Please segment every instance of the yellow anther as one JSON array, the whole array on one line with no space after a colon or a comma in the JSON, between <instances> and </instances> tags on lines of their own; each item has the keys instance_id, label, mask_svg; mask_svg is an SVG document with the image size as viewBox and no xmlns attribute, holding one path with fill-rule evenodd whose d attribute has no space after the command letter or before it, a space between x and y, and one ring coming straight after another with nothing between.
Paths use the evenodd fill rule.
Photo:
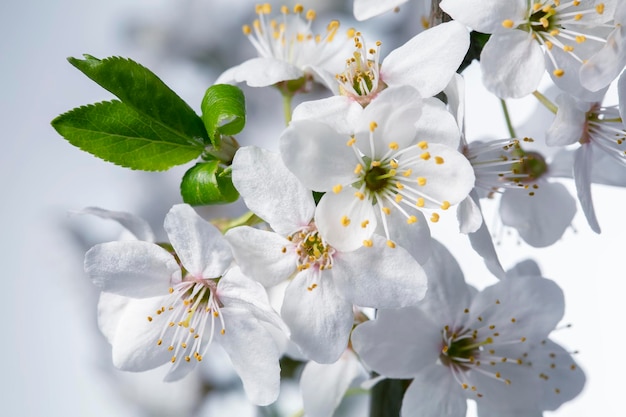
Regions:
<instances>
[{"instance_id":1,"label":"yellow anther","mask_svg":"<svg viewBox=\"0 0 626 417\"><path fill-rule=\"evenodd\" d=\"M425 160L429 160L431 156L429 152L425 152L420 155L421 160L422 159Z\"/></svg>"},{"instance_id":2,"label":"yellow anther","mask_svg":"<svg viewBox=\"0 0 626 417\"><path fill-rule=\"evenodd\" d=\"M572 52L574 49L574 47L570 45L564 45L563 48L564 51L567 52Z\"/></svg>"},{"instance_id":3,"label":"yellow anther","mask_svg":"<svg viewBox=\"0 0 626 417\"><path fill-rule=\"evenodd\" d=\"M281 13L284 14L289 14L289 9L286 5L282 5L284 6L281 6Z\"/></svg>"},{"instance_id":4,"label":"yellow anther","mask_svg":"<svg viewBox=\"0 0 626 417\"><path fill-rule=\"evenodd\" d=\"M389 207L382 207L382 211L387 215L390 215L391 211Z\"/></svg>"},{"instance_id":5,"label":"yellow anther","mask_svg":"<svg viewBox=\"0 0 626 417\"><path fill-rule=\"evenodd\" d=\"M396 245L393 241L389 240L388 239L386 243L387 245L387 246L393 249L397 246Z\"/></svg>"},{"instance_id":6,"label":"yellow anther","mask_svg":"<svg viewBox=\"0 0 626 417\"><path fill-rule=\"evenodd\" d=\"M168 291L170 294L174 292L174 290L171 286L168 290Z\"/></svg>"},{"instance_id":7,"label":"yellow anther","mask_svg":"<svg viewBox=\"0 0 626 417\"><path fill-rule=\"evenodd\" d=\"M534 3L533 6L533 11L538 11L542 7L541 3Z\"/></svg>"},{"instance_id":8,"label":"yellow anther","mask_svg":"<svg viewBox=\"0 0 626 417\"><path fill-rule=\"evenodd\" d=\"M603 3L599 3L601 4L596 5L595 9L598 14L603 14L605 9L605 4Z\"/></svg>"},{"instance_id":9,"label":"yellow anther","mask_svg":"<svg viewBox=\"0 0 626 417\"><path fill-rule=\"evenodd\" d=\"M361 226L362 228L366 228L368 226L369 222L369 220L363 220L365 221L361 222Z\"/></svg>"},{"instance_id":10,"label":"yellow anther","mask_svg":"<svg viewBox=\"0 0 626 417\"><path fill-rule=\"evenodd\" d=\"M438 213L432 213L431 218L430 217L431 222L435 223L438 222L440 217Z\"/></svg>"},{"instance_id":11,"label":"yellow anther","mask_svg":"<svg viewBox=\"0 0 626 417\"><path fill-rule=\"evenodd\" d=\"M407 224L413 224L417 222L418 220L416 216L412 215L407 218Z\"/></svg>"},{"instance_id":12,"label":"yellow anther","mask_svg":"<svg viewBox=\"0 0 626 417\"><path fill-rule=\"evenodd\" d=\"M558 36L560 32L558 31L560 30L554 29L551 32L550 30L550 35L554 37Z\"/></svg>"},{"instance_id":13,"label":"yellow anther","mask_svg":"<svg viewBox=\"0 0 626 417\"><path fill-rule=\"evenodd\" d=\"M424 177L418 177L417 180L418 185L423 186L425 186L427 182L427 179Z\"/></svg>"},{"instance_id":14,"label":"yellow anther","mask_svg":"<svg viewBox=\"0 0 626 417\"><path fill-rule=\"evenodd\" d=\"M213 312L214 317L217 317L215 318L219 317L219 313L216 311Z\"/></svg>"},{"instance_id":15,"label":"yellow anther","mask_svg":"<svg viewBox=\"0 0 626 417\"><path fill-rule=\"evenodd\" d=\"M307 11L306 15L306 19L309 20L315 20L316 16L316 12L313 10L311 9Z\"/></svg>"},{"instance_id":16,"label":"yellow anther","mask_svg":"<svg viewBox=\"0 0 626 417\"><path fill-rule=\"evenodd\" d=\"M250 35L252 32L252 30L250 26L248 25L243 25L242 27L242 31L244 35Z\"/></svg>"},{"instance_id":17,"label":"yellow anther","mask_svg":"<svg viewBox=\"0 0 626 417\"><path fill-rule=\"evenodd\" d=\"M225 329L221 329L220 334L223 335L225 334Z\"/></svg>"},{"instance_id":18,"label":"yellow anther","mask_svg":"<svg viewBox=\"0 0 626 417\"><path fill-rule=\"evenodd\" d=\"M388 144L389 148L393 150L397 150L399 147L398 143L396 142L392 142Z\"/></svg>"},{"instance_id":19,"label":"yellow anther","mask_svg":"<svg viewBox=\"0 0 626 417\"><path fill-rule=\"evenodd\" d=\"M264 3L262 6L262 13L265 14L270 14L272 9L270 4L268 3Z\"/></svg>"},{"instance_id":20,"label":"yellow anther","mask_svg":"<svg viewBox=\"0 0 626 417\"><path fill-rule=\"evenodd\" d=\"M553 10L551 5L547 4L548 5L543 6L542 11L545 13L549 13Z\"/></svg>"},{"instance_id":21,"label":"yellow anther","mask_svg":"<svg viewBox=\"0 0 626 417\"><path fill-rule=\"evenodd\" d=\"M425 202L424 198L420 197L419 197L416 202L416 206L419 207L424 207L425 203Z\"/></svg>"},{"instance_id":22,"label":"yellow anther","mask_svg":"<svg viewBox=\"0 0 626 417\"><path fill-rule=\"evenodd\" d=\"M579 6L580 4L580 0L574 0L573 2L573 6Z\"/></svg>"},{"instance_id":23,"label":"yellow anther","mask_svg":"<svg viewBox=\"0 0 626 417\"><path fill-rule=\"evenodd\" d=\"M574 20L578 21L582 19L583 18L583 14L579 14L581 13L577 14L574 16Z\"/></svg>"},{"instance_id":24,"label":"yellow anther","mask_svg":"<svg viewBox=\"0 0 626 417\"><path fill-rule=\"evenodd\" d=\"M402 201L403 197L401 194L396 194L395 200L398 204L399 203Z\"/></svg>"},{"instance_id":25,"label":"yellow anther","mask_svg":"<svg viewBox=\"0 0 626 417\"><path fill-rule=\"evenodd\" d=\"M341 184L338 184L334 186L333 185L332 189L335 194L337 194L341 192L343 187L342 186Z\"/></svg>"},{"instance_id":26,"label":"yellow anther","mask_svg":"<svg viewBox=\"0 0 626 417\"><path fill-rule=\"evenodd\" d=\"M175 363L176 360L176 356L172 356L171 361L173 363Z\"/></svg>"},{"instance_id":27,"label":"yellow anther","mask_svg":"<svg viewBox=\"0 0 626 417\"><path fill-rule=\"evenodd\" d=\"M184 358L186 362L190 362L191 358L189 356L185 356Z\"/></svg>"},{"instance_id":28,"label":"yellow anther","mask_svg":"<svg viewBox=\"0 0 626 417\"><path fill-rule=\"evenodd\" d=\"M543 17L539 19L539 21L542 25L543 27L547 29L548 28L550 24L548 19L545 17Z\"/></svg>"},{"instance_id":29,"label":"yellow anther","mask_svg":"<svg viewBox=\"0 0 626 417\"><path fill-rule=\"evenodd\" d=\"M369 128L370 132L374 132L375 130L378 126L376 122L372 121L371 123L370 121Z\"/></svg>"},{"instance_id":30,"label":"yellow anther","mask_svg":"<svg viewBox=\"0 0 626 417\"><path fill-rule=\"evenodd\" d=\"M513 20L507 19L502 22L502 26L506 28L510 29L514 27L514 23Z\"/></svg>"},{"instance_id":31,"label":"yellow anther","mask_svg":"<svg viewBox=\"0 0 626 417\"><path fill-rule=\"evenodd\" d=\"M557 77L561 78L564 74L565 73L563 69L555 69L553 72L553 74Z\"/></svg>"},{"instance_id":32,"label":"yellow anther","mask_svg":"<svg viewBox=\"0 0 626 417\"><path fill-rule=\"evenodd\" d=\"M153 319L151 316L148 316L147 319L150 323Z\"/></svg>"},{"instance_id":33,"label":"yellow anther","mask_svg":"<svg viewBox=\"0 0 626 417\"><path fill-rule=\"evenodd\" d=\"M428 143L425 141L421 141L416 145L422 149L427 149L428 147Z\"/></svg>"},{"instance_id":34,"label":"yellow anther","mask_svg":"<svg viewBox=\"0 0 626 417\"><path fill-rule=\"evenodd\" d=\"M368 247L372 247L373 245L373 241L371 240L364 240L363 242L363 246Z\"/></svg>"},{"instance_id":35,"label":"yellow anther","mask_svg":"<svg viewBox=\"0 0 626 417\"><path fill-rule=\"evenodd\" d=\"M350 147L351 146L352 146L356 143L356 139L357 138L353 137L347 141L346 144L346 145Z\"/></svg>"},{"instance_id":36,"label":"yellow anther","mask_svg":"<svg viewBox=\"0 0 626 417\"><path fill-rule=\"evenodd\" d=\"M404 189L405 187L402 183L398 181L397 183L396 181L396 185L395 183L397 189L400 190Z\"/></svg>"},{"instance_id":37,"label":"yellow anther","mask_svg":"<svg viewBox=\"0 0 626 417\"><path fill-rule=\"evenodd\" d=\"M354 170L354 174L358 175L359 174L362 172L363 168L364 167L360 164L357 164L357 165Z\"/></svg>"},{"instance_id":38,"label":"yellow anther","mask_svg":"<svg viewBox=\"0 0 626 417\"><path fill-rule=\"evenodd\" d=\"M355 36L356 30L353 28L349 28L346 33L347 35L347 37L351 38Z\"/></svg>"},{"instance_id":39,"label":"yellow anther","mask_svg":"<svg viewBox=\"0 0 626 417\"><path fill-rule=\"evenodd\" d=\"M582 35L577 35L575 39L578 44L582 43L586 41L586 37Z\"/></svg>"},{"instance_id":40,"label":"yellow anther","mask_svg":"<svg viewBox=\"0 0 626 417\"><path fill-rule=\"evenodd\" d=\"M160 339L157 341L157 345L159 346L162 345L162 341L163 343L162 339Z\"/></svg>"},{"instance_id":41,"label":"yellow anther","mask_svg":"<svg viewBox=\"0 0 626 417\"><path fill-rule=\"evenodd\" d=\"M304 10L304 6L303 8L302 4L296 4L293 9L294 13L302 13Z\"/></svg>"},{"instance_id":42,"label":"yellow anther","mask_svg":"<svg viewBox=\"0 0 626 417\"><path fill-rule=\"evenodd\" d=\"M469 385L467 383L463 383L462 386L463 389L465 390L469 388Z\"/></svg>"},{"instance_id":43,"label":"yellow anther","mask_svg":"<svg viewBox=\"0 0 626 417\"><path fill-rule=\"evenodd\" d=\"M441 205L441 209L446 210L450 207L450 205L449 201L443 201L443 203Z\"/></svg>"},{"instance_id":44,"label":"yellow anther","mask_svg":"<svg viewBox=\"0 0 626 417\"><path fill-rule=\"evenodd\" d=\"M381 162L379 161L372 161L371 164L372 167L379 167L381 164Z\"/></svg>"},{"instance_id":45,"label":"yellow anther","mask_svg":"<svg viewBox=\"0 0 626 417\"><path fill-rule=\"evenodd\" d=\"M553 46L553 43L550 41L545 41L545 45L548 50L552 50Z\"/></svg>"},{"instance_id":46,"label":"yellow anther","mask_svg":"<svg viewBox=\"0 0 626 417\"><path fill-rule=\"evenodd\" d=\"M350 219L346 216L344 215L341 219L341 224L345 227L347 227L350 223Z\"/></svg>"},{"instance_id":47,"label":"yellow anther","mask_svg":"<svg viewBox=\"0 0 626 417\"><path fill-rule=\"evenodd\" d=\"M392 168L397 169L399 165L395 160L390 160L389 163Z\"/></svg>"},{"instance_id":48,"label":"yellow anther","mask_svg":"<svg viewBox=\"0 0 626 417\"><path fill-rule=\"evenodd\" d=\"M442 164L444 163L444 159L442 157L438 156L437 156L433 159L435 159L436 164Z\"/></svg>"},{"instance_id":49,"label":"yellow anther","mask_svg":"<svg viewBox=\"0 0 626 417\"><path fill-rule=\"evenodd\" d=\"M364 193L358 191L354 193L355 197L359 198L359 200L364 200L365 196Z\"/></svg>"},{"instance_id":50,"label":"yellow anther","mask_svg":"<svg viewBox=\"0 0 626 417\"><path fill-rule=\"evenodd\" d=\"M402 175L405 177L409 177L412 173L412 168L411 170L410 168L405 171L404 171Z\"/></svg>"}]
</instances>

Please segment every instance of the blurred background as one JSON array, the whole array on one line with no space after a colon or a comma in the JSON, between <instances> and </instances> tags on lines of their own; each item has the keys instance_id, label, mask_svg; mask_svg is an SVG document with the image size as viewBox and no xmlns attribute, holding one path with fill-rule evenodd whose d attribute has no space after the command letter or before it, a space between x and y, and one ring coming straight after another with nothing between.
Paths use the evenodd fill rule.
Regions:
<instances>
[{"instance_id":1,"label":"blurred background","mask_svg":"<svg viewBox=\"0 0 626 417\"><path fill-rule=\"evenodd\" d=\"M133 212L147 219L161 238L164 214L180 199L177 186L188 165L162 173L145 173L123 169L95 158L71 146L52 129L49 122L58 115L80 105L111 99L109 94L72 67L64 58L88 53L100 58L113 55L129 57L150 68L197 111L204 92L223 70L256 54L241 32L241 25L254 19L252 0L111 0L104 2L71 0L41 1L3 1L0 5L0 119L3 132L0 155L0 180L4 195L0 220L3 290L0 294L0 317L4 317L0 345L0 377L4 383L0 414L8 416L217 416L293 416L302 408L296 381L284 385L279 404L259 411L248 405L226 359L216 350L208 364L178 384L162 384L160 370L142 374L121 373L111 368L109 347L96 325L97 292L83 274L83 254L92 244L115 239L121 231L114 223L68 213L89 206ZM547 249L531 249L511 230L489 220L505 268L531 256L539 263L545 274L563 287L567 303L565 322L574 326L555 332L554 338L577 354L576 359L587 373L588 383L582 395L549 416L584 417L608 411L614 416L622 390L621 379L626 369L621 353L625 276L623 265L626 193L623 189L594 185L594 197L603 235L592 234L580 212L561 240ZM303 1L318 12L319 32L329 20L339 18L344 28L353 26L365 33L368 40L383 40L383 56L419 31L418 2L410 2L397 14L390 14L359 24L351 16L352 0ZM250 119L239 142L275 148L283 126L279 92L244 87ZM497 99L484 93L478 68L474 65L467 70L467 135L469 140L508 137ZM448 245L459 260L469 281L479 287L495 282L450 219L435 226L433 234ZM532 99L510 101L514 123L526 126L525 136L540 136L551 120L551 113L537 108ZM238 205L202 210L207 218L238 212ZM357 400L351 415L365 416L365 402ZM495 219L497 204L485 205L489 219ZM571 181L563 182L573 192Z\"/></svg>"}]
</instances>

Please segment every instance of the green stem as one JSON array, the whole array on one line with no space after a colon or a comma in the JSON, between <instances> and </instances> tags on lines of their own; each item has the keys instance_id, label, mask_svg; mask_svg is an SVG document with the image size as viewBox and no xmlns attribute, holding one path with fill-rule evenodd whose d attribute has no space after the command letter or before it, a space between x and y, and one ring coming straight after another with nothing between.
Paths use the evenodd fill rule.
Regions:
<instances>
[{"instance_id":1,"label":"green stem","mask_svg":"<svg viewBox=\"0 0 626 417\"><path fill-rule=\"evenodd\" d=\"M514 128L512 124L512 123L506 102L504 99L500 99L501 104L504 116L511 139L512 138L516 138L517 136Z\"/></svg>"},{"instance_id":2,"label":"green stem","mask_svg":"<svg viewBox=\"0 0 626 417\"><path fill-rule=\"evenodd\" d=\"M558 109L559 108L546 97L538 91L534 91L533 94L537 100L541 103L549 110L553 113L556 114Z\"/></svg>"},{"instance_id":3,"label":"green stem","mask_svg":"<svg viewBox=\"0 0 626 417\"><path fill-rule=\"evenodd\" d=\"M283 108L285 120L285 124L288 126L290 122L292 117L292 111L291 106L292 102L293 94L292 94L288 92L282 92L283 102Z\"/></svg>"},{"instance_id":4,"label":"green stem","mask_svg":"<svg viewBox=\"0 0 626 417\"><path fill-rule=\"evenodd\" d=\"M263 220L250 211L234 219L216 219L211 222L223 233L225 233L229 230L235 227L242 226L252 226L263 222Z\"/></svg>"}]
</instances>

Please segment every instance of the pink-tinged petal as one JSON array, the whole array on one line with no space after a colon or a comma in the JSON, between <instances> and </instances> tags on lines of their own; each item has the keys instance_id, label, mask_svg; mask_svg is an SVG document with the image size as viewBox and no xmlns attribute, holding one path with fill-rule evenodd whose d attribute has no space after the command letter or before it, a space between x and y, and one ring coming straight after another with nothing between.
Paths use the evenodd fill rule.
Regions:
<instances>
[{"instance_id":1,"label":"pink-tinged petal","mask_svg":"<svg viewBox=\"0 0 626 417\"><path fill-rule=\"evenodd\" d=\"M315 218L315 222L322 237L332 246L339 251L348 252L358 249L372 236L377 224L376 216L371 202L367 199L361 200L353 194L356 190L351 187L346 187L340 193L328 192L322 197L317 207Z\"/></svg>"},{"instance_id":2,"label":"pink-tinged petal","mask_svg":"<svg viewBox=\"0 0 626 417\"><path fill-rule=\"evenodd\" d=\"M383 2L376 0L354 0L353 11L355 19L359 21L366 20L392 10L402 4L406 3L409 0L391 0Z\"/></svg>"},{"instance_id":3,"label":"pink-tinged petal","mask_svg":"<svg viewBox=\"0 0 626 417\"><path fill-rule=\"evenodd\" d=\"M582 65L579 72L581 85L591 91L598 91L609 85L621 72L626 64L626 28L619 24L608 37L606 42L602 48Z\"/></svg>"},{"instance_id":4,"label":"pink-tinged petal","mask_svg":"<svg viewBox=\"0 0 626 417\"><path fill-rule=\"evenodd\" d=\"M469 33L464 25L454 21L441 24L420 33L404 44L390 53L383 61L381 68L381 80L390 86L399 85L409 85L417 89L423 97L430 97L442 91L456 72L464 57L469 47ZM441 51L447 51L443 55Z\"/></svg>"},{"instance_id":5,"label":"pink-tinged petal","mask_svg":"<svg viewBox=\"0 0 626 417\"><path fill-rule=\"evenodd\" d=\"M535 194L529 196L529 191L524 189L508 189L504 191L500 202L499 213L504 225L515 228L525 242L534 247L545 247L551 245L561 238L566 229L570 226L576 212L576 202L565 186L559 183L552 183L545 181L538 182L538 188L531 191Z\"/></svg>"},{"instance_id":6,"label":"pink-tinged petal","mask_svg":"<svg viewBox=\"0 0 626 417\"><path fill-rule=\"evenodd\" d=\"M300 377L300 388L302 393L303 407L307 416L312 417L332 417L336 408L340 403L353 380L363 374L364 370L355 354L350 350L346 350L338 360L332 364L319 364L313 361L309 361L305 366Z\"/></svg>"},{"instance_id":7,"label":"pink-tinged petal","mask_svg":"<svg viewBox=\"0 0 626 417\"><path fill-rule=\"evenodd\" d=\"M308 225L313 216L315 205L311 191L304 186L284 165L280 155L254 146L240 148L237 152L232 163L233 175L232 173L233 183L241 195L249 209L269 223L273 230L282 235L287 235L304 226Z\"/></svg>"},{"instance_id":8,"label":"pink-tinged petal","mask_svg":"<svg viewBox=\"0 0 626 417\"><path fill-rule=\"evenodd\" d=\"M546 144L549 146L566 146L577 142L582 138L586 129L586 113L589 109L589 105L584 106L586 110L573 97L562 94L555 99L558 109L555 119L546 133Z\"/></svg>"},{"instance_id":9,"label":"pink-tinged petal","mask_svg":"<svg viewBox=\"0 0 626 417\"><path fill-rule=\"evenodd\" d=\"M499 97L504 98L520 98L532 93L537 87L543 75L545 68L544 55L539 45L530 34L520 30L511 30L510 32L500 33L492 35L482 51L480 61L483 74L483 82L487 89Z\"/></svg>"},{"instance_id":10,"label":"pink-tinged petal","mask_svg":"<svg viewBox=\"0 0 626 417\"><path fill-rule=\"evenodd\" d=\"M272 309L266 291L259 283L254 281L242 273L238 267L234 267L228 271L224 277L219 281L215 295L225 308L240 308L249 311L256 319L270 324L282 331L287 331L286 327L278 315L278 313Z\"/></svg>"},{"instance_id":11,"label":"pink-tinged petal","mask_svg":"<svg viewBox=\"0 0 626 417\"><path fill-rule=\"evenodd\" d=\"M382 145L376 147L376 154L372 156L369 151L366 156L379 159L389 150L389 146L393 141L400 148L405 148L416 141L416 123L420 118L422 111L422 98L417 90L409 86L398 86L385 89L363 110L358 122L357 133L367 132L368 144L359 143L359 148L363 151L369 150L369 132L372 121L378 125L374 133L374 141Z\"/></svg>"},{"instance_id":12,"label":"pink-tinged petal","mask_svg":"<svg viewBox=\"0 0 626 417\"><path fill-rule=\"evenodd\" d=\"M441 329L423 312L416 308L410 307L396 310L379 310L376 319L360 324L352 333L352 345L359 356L369 368L384 376L391 378L412 378L428 366L436 363L442 348Z\"/></svg>"},{"instance_id":13,"label":"pink-tinged petal","mask_svg":"<svg viewBox=\"0 0 626 417\"><path fill-rule=\"evenodd\" d=\"M154 313L162 307L164 297L154 297L149 299L130 300L119 319L119 324L112 343L112 357L114 366L122 370L137 372L152 369L164 364L171 360L172 352L168 350L166 345L167 341L160 345L157 344L163 329L167 324L165 314L158 315ZM152 321L148 321L147 317L153 317Z\"/></svg>"},{"instance_id":14,"label":"pink-tinged petal","mask_svg":"<svg viewBox=\"0 0 626 417\"><path fill-rule=\"evenodd\" d=\"M500 262L494 246L491 234L485 221L483 221L479 228L474 232L468 234L471 246L482 258L489 271L495 276L500 279L504 278L505 272ZM468 198L472 198L477 207L480 208L479 203L478 196L475 190L470 193Z\"/></svg>"},{"instance_id":15,"label":"pink-tinged petal","mask_svg":"<svg viewBox=\"0 0 626 417\"><path fill-rule=\"evenodd\" d=\"M335 96L324 99L311 101L306 101L298 105L294 110L292 116L292 121L301 120L316 120L325 123L338 133L349 135L353 133L353 127L363 111L362 106L354 100L346 96Z\"/></svg>"},{"instance_id":16,"label":"pink-tinged petal","mask_svg":"<svg viewBox=\"0 0 626 417\"><path fill-rule=\"evenodd\" d=\"M584 144L575 152L574 173L574 178L577 191L577 196L589 225L595 233L602 233L596 216L591 193L591 174L592 168L591 164L593 157L593 147L589 144Z\"/></svg>"},{"instance_id":17,"label":"pink-tinged petal","mask_svg":"<svg viewBox=\"0 0 626 417\"><path fill-rule=\"evenodd\" d=\"M297 79L303 76L304 72L297 67L284 61L273 58L264 58L258 57L246 61L239 65L226 70L223 74L218 77L214 84L230 84L244 82L251 87L267 87L282 81Z\"/></svg>"},{"instance_id":18,"label":"pink-tinged petal","mask_svg":"<svg viewBox=\"0 0 626 417\"><path fill-rule=\"evenodd\" d=\"M459 224L460 232L466 234L475 233L483 223L482 213L478 205L470 195L463 200L457 207L457 217Z\"/></svg>"},{"instance_id":19,"label":"pink-tinged petal","mask_svg":"<svg viewBox=\"0 0 626 417\"><path fill-rule=\"evenodd\" d=\"M281 315L291 332L291 338L300 348L302 352L306 357L319 363L334 363L341 355L346 348L353 321L352 305L339 294L333 282L333 275L332 270L317 271L312 268L298 273L287 288L281 311Z\"/></svg>"},{"instance_id":20,"label":"pink-tinged petal","mask_svg":"<svg viewBox=\"0 0 626 417\"><path fill-rule=\"evenodd\" d=\"M292 122L288 128L282 133L280 140L280 150L283 161L289 170L295 174L304 185L315 191L329 191L337 184L346 185L351 184L356 176L352 173L357 162L353 149L345 143L350 139L349 135L339 133L326 124L311 120L298 120Z\"/></svg>"},{"instance_id":21,"label":"pink-tinged petal","mask_svg":"<svg viewBox=\"0 0 626 417\"><path fill-rule=\"evenodd\" d=\"M425 217L420 211L412 211L410 215L414 215L417 221L410 224L407 223L407 218L397 210L392 207L390 215L384 217L391 240L399 246L405 249L420 265L428 260L431 250L431 236L429 227ZM379 219L376 233L382 236L386 236L384 228L381 219Z\"/></svg>"},{"instance_id":22,"label":"pink-tinged petal","mask_svg":"<svg viewBox=\"0 0 626 417\"><path fill-rule=\"evenodd\" d=\"M426 273L413 257L405 250L397 245L394 249L387 246L386 239L378 235L373 235L373 247L364 247L352 252L335 254L332 272L336 285L341 294L349 301L358 306L380 308L396 308L414 305L425 296L427 285Z\"/></svg>"},{"instance_id":23,"label":"pink-tinged petal","mask_svg":"<svg viewBox=\"0 0 626 417\"><path fill-rule=\"evenodd\" d=\"M214 340L221 344L230 358L234 368L241 379L247 396L255 405L267 405L275 401L279 393L280 381L280 369L279 362L280 352L272 336L258 320L249 312L242 309L226 307L220 310L226 326L224 334L216 334Z\"/></svg>"},{"instance_id":24,"label":"pink-tinged petal","mask_svg":"<svg viewBox=\"0 0 626 417\"><path fill-rule=\"evenodd\" d=\"M226 238L231 245L235 259L245 275L259 282L266 287L274 286L288 279L296 271L297 261L299 257L295 252L295 246L287 239L275 233L246 226L231 229L227 232Z\"/></svg>"},{"instance_id":25,"label":"pink-tinged petal","mask_svg":"<svg viewBox=\"0 0 626 417\"><path fill-rule=\"evenodd\" d=\"M470 322L476 322L477 317L482 317L485 323L495 326L507 340L496 339L495 343L504 343L508 341L518 341L524 338L530 343L539 342L547 337L563 317L564 311L564 299L562 290L552 281L544 278L531 276L524 276L504 279L493 285L486 288L475 297L468 314ZM480 331L492 332L486 328ZM479 333L479 339L483 337Z\"/></svg>"},{"instance_id":26,"label":"pink-tinged petal","mask_svg":"<svg viewBox=\"0 0 626 417\"><path fill-rule=\"evenodd\" d=\"M459 265L447 248L437 241L433 239L431 257L423 267L428 279L428 290L423 300L417 304L438 326L452 325L456 320L456 310L469 307L472 301L472 293L469 286L465 282L463 274Z\"/></svg>"},{"instance_id":27,"label":"pink-tinged petal","mask_svg":"<svg viewBox=\"0 0 626 417\"><path fill-rule=\"evenodd\" d=\"M433 98L424 99L424 105L421 116L415 125L418 140L425 140L429 143L437 143L448 146L454 149L460 148L459 147L461 133L454 117L440 100Z\"/></svg>"},{"instance_id":28,"label":"pink-tinged petal","mask_svg":"<svg viewBox=\"0 0 626 417\"><path fill-rule=\"evenodd\" d=\"M197 278L204 278L208 279L220 277L232 261L232 255L230 247L218 229L198 215L192 207L186 204L180 204L172 207L166 216L164 226L173 247L183 265L191 275Z\"/></svg>"},{"instance_id":29,"label":"pink-tinged petal","mask_svg":"<svg viewBox=\"0 0 626 417\"><path fill-rule=\"evenodd\" d=\"M78 214L88 214L97 216L103 219L107 219L114 220L132 234L135 239L148 242L154 242L155 238L154 233L148 223L143 219L130 213L103 209L98 207L88 207L78 211Z\"/></svg>"},{"instance_id":30,"label":"pink-tinged petal","mask_svg":"<svg viewBox=\"0 0 626 417\"><path fill-rule=\"evenodd\" d=\"M505 30L502 24L504 20L511 20L514 22L521 22L525 17L528 5L526 0L509 0L505 1L493 0L443 0L440 4L441 8L454 19L468 26L477 31L484 33L492 33Z\"/></svg>"},{"instance_id":31,"label":"pink-tinged petal","mask_svg":"<svg viewBox=\"0 0 626 417\"><path fill-rule=\"evenodd\" d=\"M109 343L113 343L121 317L122 317L126 307L133 299L115 294L103 292L100 295L97 308L97 319L99 328Z\"/></svg>"},{"instance_id":32,"label":"pink-tinged petal","mask_svg":"<svg viewBox=\"0 0 626 417\"><path fill-rule=\"evenodd\" d=\"M427 416L450 417L464 417L467 412L467 402L463 391L460 385L454 378L449 369L436 363L426 368L416 376L405 393L403 398L401 412L402 417L418 417Z\"/></svg>"},{"instance_id":33,"label":"pink-tinged petal","mask_svg":"<svg viewBox=\"0 0 626 417\"><path fill-rule=\"evenodd\" d=\"M134 298L145 298L166 295L173 282L180 281L181 277L181 271L174 257L166 250L152 243L139 241L122 241L100 244L95 246L88 251L85 256L85 271L94 284L103 291Z\"/></svg>"}]
</instances>

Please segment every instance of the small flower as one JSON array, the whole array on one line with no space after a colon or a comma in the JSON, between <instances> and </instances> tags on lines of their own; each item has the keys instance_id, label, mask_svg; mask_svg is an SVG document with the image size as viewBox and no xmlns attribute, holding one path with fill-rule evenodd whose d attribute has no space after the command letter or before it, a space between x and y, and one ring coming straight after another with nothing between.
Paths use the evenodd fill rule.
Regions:
<instances>
[{"instance_id":1,"label":"small flower","mask_svg":"<svg viewBox=\"0 0 626 417\"><path fill-rule=\"evenodd\" d=\"M315 120L296 120L282 133L280 147L284 163L308 188L325 193L318 205L316 217L317 226L328 242L339 250L352 251L363 245L371 246L371 237L378 225L390 248L398 243L417 257L420 249L412 249L415 234L422 223L422 210L429 210L432 223L439 220L438 210L446 210L466 197L474 184L474 175L468 160L456 150L459 138L458 127L453 135L447 135L448 130L438 131L439 126L447 126L446 118L454 119L443 107L439 113L436 106L422 106L416 91L410 87L388 88L363 110L354 125L338 129Z\"/></svg>"},{"instance_id":2,"label":"small flower","mask_svg":"<svg viewBox=\"0 0 626 417\"><path fill-rule=\"evenodd\" d=\"M96 286L113 297L102 297L99 309L110 314L101 315L100 326L107 329L106 333L113 348L113 362L116 367L129 371L143 371L171 362L171 367L164 380L173 381L182 378L202 360L213 340L222 345L228 353L250 399L257 404L269 404L277 398L279 383L279 351L273 338L263 323L267 323L282 329L282 322L269 305L264 290L240 272L238 268L229 268L232 261L231 249L218 230L198 216L189 205L177 205L172 208L165 219L165 228L171 241L171 246L141 241L119 241L97 245L88 251L85 257L85 270Z\"/></svg>"},{"instance_id":3,"label":"small flower","mask_svg":"<svg viewBox=\"0 0 626 417\"><path fill-rule=\"evenodd\" d=\"M437 245L425 267L432 278L427 296L413 308L379 311L376 319L359 325L354 331L352 337L353 346L363 361L376 372L391 378L414 378L404 396L401 413L403 417L423 415L441 415L440 409L447 410L446 415L460 417L466 414L466 399L475 399L481 415L517 415L538 415L544 410L553 410L580 393L585 381L585 375L565 350L547 338L562 317L564 309L563 293L554 282L533 274L511 275L478 293L465 283L461 270L452 255L441 245Z\"/></svg>"},{"instance_id":4,"label":"small flower","mask_svg":"<svg viewBox=\"0 0 626 417\"><path fill-rule=\"evenodd\" d=\"M623 44L621 13L616 13L617 1L565 1L551 0L527 1L471 0L442 0L441 8L454 18L480 32L492 34L481 54L481 65L484 85L492 92L502 98L526 96L536 89L545 69L549 69L553 80L560 88L582 98L595 96L595 92L606 86L619 74L626 60L626 50ZM614 30L610 35L606 28Z\"/></svg>"},{"instance_id":5,"label":"small flower","mask_svg":"<svg viewBox=\"0 0 626 417\"><path fill-rule=\"evenodd\" d=\"M621 107L615 106L604 107L598 102L585 102L566 95L560 95L556 100L558 107L556 118L546 134L546 143L551 146L567 146L578 142L581 146L576 150L573 167L574 177L580 203L590 226L596 233L600 233L600 227L596 217L591 194L592 170L603 171L603 175L607 177L623 178L625 174L626 162L626 129L620 116ZM598 167L594 162L594 154L598 157L605 155L617 162L617 164L604 164Z\"/></svg>"},{"instance_id":6,"label":"small flower","mask_svg":"<svg viewBox=\"0 0 626 417\"><path fill-rule=\"evenodd\" d=\"M311 29L311 24L317 18L314 10L305 11L302 5L297 4L292 11L286 6L281 7L281 17L277 19L269 19L272 9L269 3L256 5L257 20L251 25L243 25L243 32L248 38L258 53L259 57L251 59L226 71L217 79L216 84L245 81L251 87L265 87L285 81L302 79L302 86L314 78L327 84L333 75L327 71L332 68L343 43L333 43L337 36L340 24L336 20L329 23L324 35L314 34Z\"/></svg>"},{"instance_id":7,"label":"small flower","mask_svg":"<svg viewBox=\"0 0 626 417\"><path fill-rule=\"evenodd\" d=\"M229 230L226 236L232 247L235 258L245 274L257 280L268 288L290 279L286 291L280 315L291 330L291 338L308 358L320 363L334 363L346 349L354 320L353 306L394 308L407 305L423 297L426 287L426 278L418 262L406 251L400 248L393 249L385 245L382 237L376 235L371 239L373 247L361 247L354 250L344 250L333 246L318 226L318 216L312 194L282 163L279 155L254 147L246 147L238 150L233 163L233 181L249 208L268 223L275 232L246 227L239 227Z\"/></svg>"}]
</instances>

